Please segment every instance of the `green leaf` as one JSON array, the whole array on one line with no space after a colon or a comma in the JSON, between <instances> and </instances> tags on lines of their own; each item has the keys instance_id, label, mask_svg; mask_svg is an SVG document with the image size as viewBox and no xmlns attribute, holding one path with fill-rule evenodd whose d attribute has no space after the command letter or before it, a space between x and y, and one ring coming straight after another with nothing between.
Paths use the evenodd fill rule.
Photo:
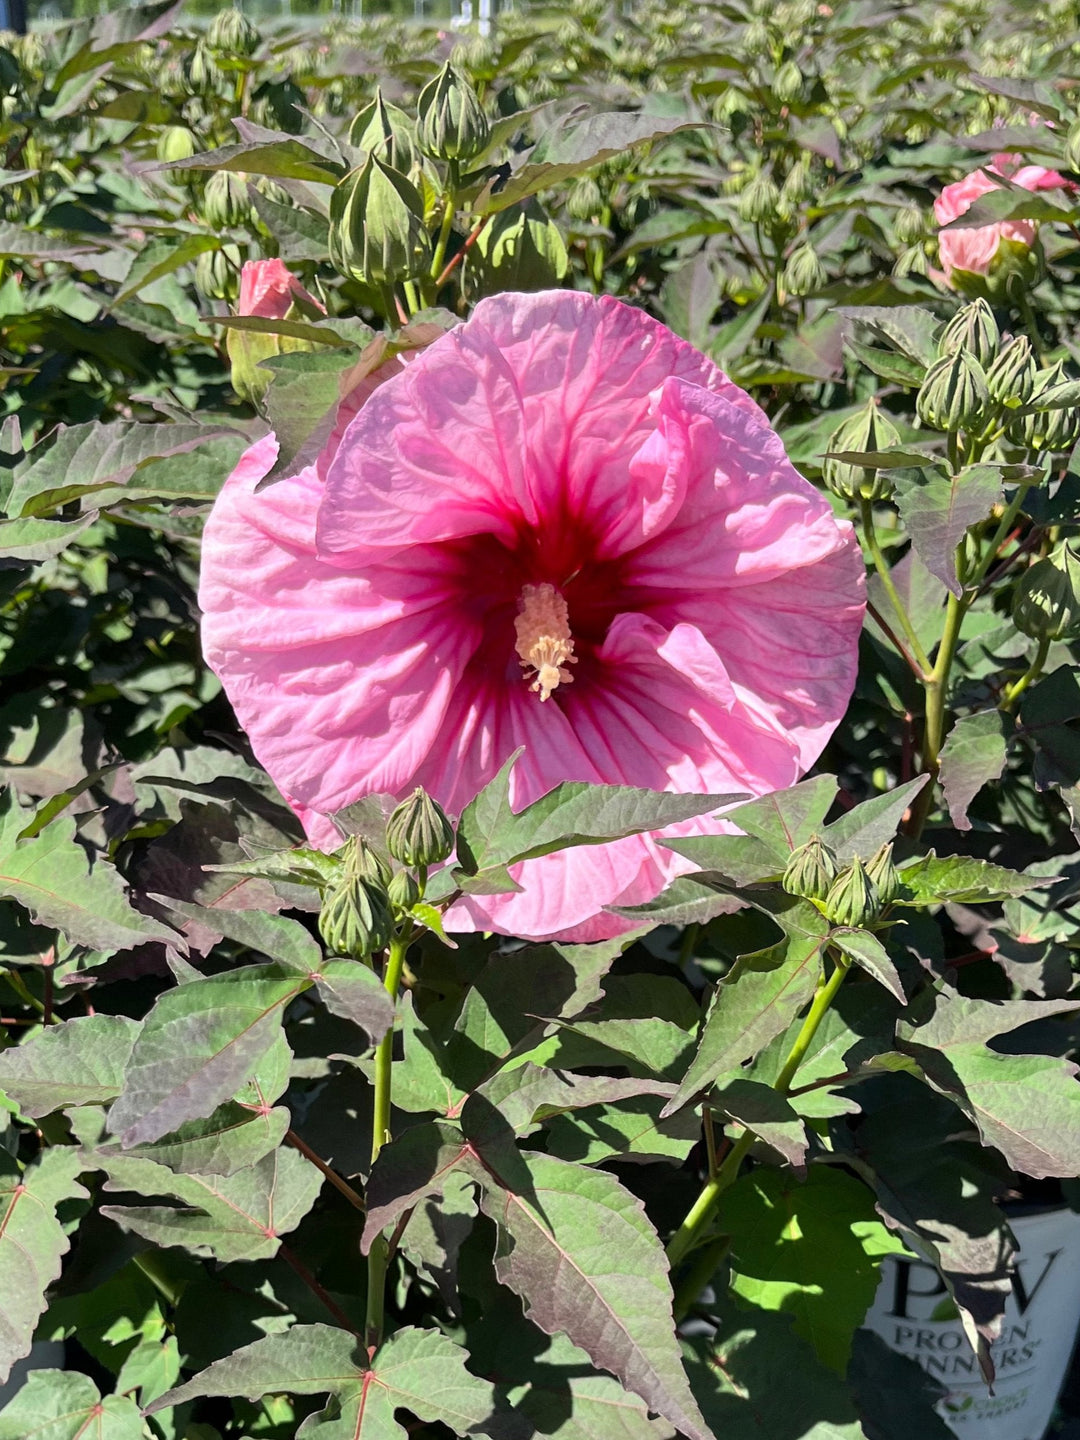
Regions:
<instances>
[{"instance_id":1,"label":"green leaf","mask_svg":"<svg viewBox=\"0 0 1080 1440\"><path fill-rule=\"evenodd\" d=\"M86 850L77 840L74 818L60 815L33 837L22 840L17 838L28 820L10 791L0 797L0 894L24 906L37 924L61 930L72 942L105 952L129 948L154 940L180 943L174 931L130 907L122 877L106 859L99 857L92 864Z\"/></svg>"},{"instance_id":2,"label":"green leaf","mask_svg":"<svg viewBox=\"0 0 1080 1440\"><path fill-rule=\"evenodd\" d=\"M877 1218L871 1192L859 1181L833 1166L813 1165L802 1183L789 1172L760 1169L744 1176L721 1196L716 1218L722 1231L731 1236L730 1260L732 1293L752 1305L793 1315L795 1332L811 1344L822 1362L842 1374L846 1367L854 1332L861 1323L877 1289L881 1257L904 1249Z\"/></svg>"},{"instance_id":3,"label":"green leaf","mask_svg":"<svg viewBox=\"0 0 1080 1440\"><path fill-rule=\"evenodd\" d=\"M726 1081L711 1094L709 1106L744 1127L775 1150L789 1164L798 1168L804 1164L809 1143L805 1125L789 1101L770 1086L757 1081L737 1077Z\"/></svg>"},{"instance_id":4,"label":"green leaf","mask_svg":"<svg viewBox=\"0 0 1080 1440\"><path fill-rule=\"evenodd\" d=\"M281 254L286 260L322 262L328 258L328 221L326 217L315 214L309 210L280 203L265 196L254 186L249 186L249 196L256 211L277 243Z\"/></svg>"},{"instance_id":5,"label":"green leaf","mask_svg":"<svg viewBox=\"0 0 1080 1440\"><path fill-rule=\"evenodd\" d=\"M893 838L905 814L916 797L928 782L928 775L921 775L892 790L863 802L823 830L823 837L832 846L840 863L849 863L857 855L865 859L871 858L880 846Z\"/></svg>"},{"instance_id":6,"label":"green leaf","mask_svg":"<svg viewBox=\"0 0 1080 1440\"><path fill-rule=\"evenodd\" d=\"M547 1124L547 1152L561 1159L588 1165L602 1164L613 1159L638 1162L669 1161L684 1162L700 1138L701 1126L697 1116L690 1107L662 1121L659 1114L672 1087L665 1087L664 1095L642 1095L616 1102L586 1107L569 1116L557 1116Z\"/></svg>"},{"instance_id":7,"label":"green leaf","mask_svg":"<svg viewBox=\"0 0 1080 1440\"><path fill-rule=\"evenodd\" d=\"M48 1150L23 1172L6 1153L0 1153L0 1293L5 1298L0 1313L0 1383L5 1382L14 1363L30 1352L35 1327L45 1307L45 1291L60 1275L62 1257L69 1250L69 1242L55 1212L62 1201L90 1198L77 1179L82 1166L79 1153L74 1147L60 1146Z\"/></svg>"},{"instance_id":8,"label":"green leaf","mask_svg":"<svg viewBox=\"0 0 1080 1440\"><path fill-rule=\"evenodd\" d=\"M740 1307L726 1299L714 1308L719 1326L715 1336L699 1336L685 1342L691 1384L713 1433L724 1440L854 1440L865 1440L844 1382L823 1365L793 1327L791 1317L755 1307ZM798 1376L796 1385L778 1384L778 1376Z\"/></svg>"},{"instance_id":9,"label":"green leaf","mask_svg":"<svg viewBox=\"0 0 1080 1440\"><path fill-rule=\"evenodd\" d=\"M323 964L323 953L321 947L304 925L287 917L256 910L237 910L211 909L153 893L151 898L177 915L204 924L225 937L264 955L301 975L312 975Z\"/></svg>"},{"instance_id":10,"label":"green leaf","mask_svg":"<svg viewBox=\"0 0 1080 1440\"><path fill-rule=\"evenodd\" d=\"M342 958L326 960L314 977L317 993L331 1012L351 1021L366 1031L373 1043L377 1042L394 1023L394 1003L378 976L360 961Z\"/></svg>"},{"instance_id":11,"label":"green leaf","mask_svg":"<svg viewBox=\"0 0 1080 1440\"><path fill-rule=\"evenodd\" d=\"M827 774L806 780L786 790L771 793L731 811L728 818L748 835L755 837L785 863L790 853L819 832L838 789L836 778Z\"/></svg>"},{"instance_id":12,"label":"green leaf","mask_svg":"<svg viewBox=\"0 0 1080 1440\"><path fill-rule=\"evenodd\" d=\"M28 1375L14 1396L0 1413L0 1440L143 1440L143 1424L138 1405L129 1396L118 1394L102 1397L90 1377L79 1372L37 1369Z\"/></svg>"},{"instance_id":13,"label":"green leaf","mask_svg":"<svg viewBox=\"0 0 1080 1440\"><path fill-rule=\"evenodd\" d=\"M845 333L844 343L858 362L883 379L911 388L917 388L925 378L926 364L898 352L864 344Z\"/></svg>"},{"instance_id":14,"label":"green leaf","mask_svg":"<svg viewBox=\"0 0 1080 1440\"><path fill-rule=\"evenodd\" d=\"M713 874L738 887L752 885L764 879L778 879L785 869L787 854L750 835L713 835L661 841L662 846L690 859L699 865L704 872ZM657 914L657 923L664 923L664 900L671 893L672 924L691 923L691 919L703 918L696 915L684 920L677 918L685 905L689 917L691 907L700 906L706 914L710 907L709 895L717 902L726 892L715 890L698 876L681 877L650 906L629 907L615 911L621 913Z\"/></svg>"},{"instance_id":15,"label":"green leaf","mask_svg":"<svg viewBox=\"0 0 1080 1440\"><path fill-rule=\"evenodd\" d=\"M898 1048L917 1061L930 1085L955 1101L976 1124L984 1144L999 1149L1011 1166L1032 1178L1080 1174L1080 1085L1076 1083L1077 1065L1050 1055L1002 1053L988 1048L987 1041L1033 1021L1079 1008L1080 1000L996 1002L942 992L937 995L933 1016L922 1025L902 1024L898 1033Z\"/></svg>"},{"instance_id":16,"label":"green leaf","mask_svg":"<svg viewBox=\"0 0 1080 1440\"><path fill-rule=\"evenodd\" d=\"M896 502L902 520L916 551L927 568L959 599L964 589L957 577L955 559L957 547L969 528L984 521L1001 498L1003 485L1000 468L990 465L974 465L953 476L947 476L937 471L924 472L920 475L897 475Z\"/></svg>"},{"instance_id":17,"label":"green leaf","mask_svg":"<svg viewBox=\"0 0 1080 1440\"><path fill-rule=\"evenodd\" d=\"M56 556L78 539L99 517L95 510L77 519L69 521L63 521L26 517L0 520L0 555L10 559L36 563Z\"/></svg>"},{"instance_id":18,"label":"green leaf","mask_svg":"<svg viewBox=\"0 0 1080 1440\"><path fill-rule=\"evenodd\" d=\"M876 334L890 341L902 354L924 366L929 366L937 357L937 335L941 324L931 312L920 307L901 305L897 306L852 306L840 307L838 313L847 320L855 320L865 324Z\"/></svg>"},{"instance_id":19,"label":"green leaf","mask_svg":"<svg viewBox=\"0 0 1080 1440\"><path fill-rule=\"evenodd\" d=\"M913 548L892 568L890 578L924 648L930 651L941 637L943 623L942 611L946 602L947 592L943 584L929 572ZM902 637L903 629L893 602L876 571L868 580L868 598L896 636ZM877 622L870 615L869 622L877 629Z\"/></svg>"},{"instance_id":20,"label":"green leaf","mask_svg":"<svg viewBox=\"0 0 1080 1440\"><path fill-rule=\"evenodd\" d=\"M663 924L681 926L705 923L721 915L729 914L742 907L743 902L729 893L702 882L698 876L679 876L653 900L644 904L632 906L608 906L604 908L612 913L637 920L650 928ZM700 837L704 840L713 838L737 841L745 837L726 836L722 837ZM739 871L744 878L735 883L749 883L745 878L745 868ZM664 847L683 852L673 843Z\"/></svg>"},{"instance_id":21,"label":"green leaf","mask_svg":"<svg viewBox=\"0 0 1080 1440\"><path fill-rule=\"evenodd\" d=\"M834 945L849 959L855 962L894 995L903 1005L907 998L902 982L894 964L880 940L868 930L839 928L830 933L830 944Z\"/></svg>"},{"instance_id":22,"label":"green leaf","mask_svg":"<svg viewBox=\"0 0 1080 1440\"><path fill-rule=\"evenodd\" d=\"M345 166L326 157L300 139L285 134L269 142L258 140L227 145L178 161L170 161L145 167L149 173L194 170L230 171L332 185L345 174Z\"/></svg>"},{"instance_id":23,"label":"green leaf","mask_svg":"<svg viewBox=\"0 0 1080 1440\"><path fill-rule=\"evenodd\" d=\"M179 1174L151 1160L102 1151L82 1152L84 1166L103 1169L109 1177L105 1190L130 1191L147 1196L171 1196L180 1201L182 1207L160 1206L103 1205L100 1212L122 1227L162 1247L180 1246L197 1255L211 1255L223 1263L269 1259L278 1253L282 1235L294 1229L311 1209L323 1184L323 1173L293 1148L285 1147L268 1154L252 1166L229 1175Z\"/></svg>"},{"instance_id":24,"label":"green leaf","mask_svg":"<svg viewBox=\"0 0 1080 1440\"><path fill-rule=\"evenodd\" d=\"M283 1391L294 1395L331 1394L334 1403L304 1423L304 1434L319 1440L399 1440L408 1433L395 1417L396 1409L406 1409L425 1421L440 1421L460 1436L467 1436L493 1417L492 1385L466 1370L466 1352L437 1330L400 1329L368 1359L360 1340L347 1332L324 1325L295 1325L284 1335L266 1337L217 1362L190 1381L156 1400L149 1408L149 1414L203 1396L260 1396Z\"/></svg>"},{"instance_id":25,"label":"green leaf","mask_svg":"<svg viewBox=\"0 0 1080 1440\"><path fill-rule=\"evenodd\" d=\"M7 505L11 514L38 515L86 495L94 495L96 506L154 498L213 497L248 442L246 436L232 428L179 423L164 425L139 422L120 422L107 425L92 423L60 428L55 438L38 458L38 446L31 454L31 464L17 476Z\"/></svg>"},{"instance_id":26,"label":"green leaf","mask_svg":"<svg viewBox=\"0 0 1080 1440\"><path fill-rule=\"evenodd\" d=\"M660 140L680 131L703 127L706 122L627 112L603 112L581 119L573 117L551 128L501 186L489 185L473 205L477 215L496 212L583 173L604 161L640 145Z\"/></svg>"},{"instance_id":27,"label":"green leaf","mask_svg":"<svg viewBox=\"0 0 1080 1440\"><path fill-rule=\"evenodd\" d=\"M954 220L941 228L947 232L1002 223L1012 220L1042 220L1070 222L1076 213L1076 206L1061 205L1045 191L1034 192L1018 187L1008 187L999 180L998 187L975 198L970 207Z\"/></svg>"},{"instance_id":28,"label":"green leaf","mask_svg":"<svg viewBox=\"0 0 1080 1440\"><path fill-rule=\"evenodd\" d=\"M105 1104L114 1099L122 1088L125 1070L140 1029L139 1022L121 1016L97 1015L75 1018L41 1029L17 1046L0 1053L0 1088L16 1103L24 1114L36 1120L67 1106Z\"/></svg>"},{"instance_id":29,"label":"green leaf","mask_svg":"<svg viewBox=\"0 0 1080 1440\"><path fill-rule=\"evenodd\" d=\"M713 811L739 797L727 795L682 795L627 787L565 782L515 814L510 805L510 775L521 751L515 752L498 774L469 804L460 818L457 834L457 852L460 868L469 876L554 852L571 845L603 843L672 824Z\"/></svg>"},{"instance_id":30,"label":"green leaf","mask_svg":"<svg viewBox=\"0 0 1080 1440\"><path fill-rule=\"evenodd\" d=\"M640 1202L607 1173L528 1151L513 1161L500 1151L497 1164L472 1162L466 1166L482 1186L482 1209L497 1225L496 1275L523 1299L530 1319L548 1334L563 1333L588 1353L595 1366L608 1370L690 1440L713 1440L691 1393L681 1363L671 1315L672 1296L663 1248Z\"/></svg>"},{"instance_id":31,"label":"green leaf","mask_svg":"<svg viewBox=\"0 0 1080 1440\"><path fill-rule=\"evenodd\" d=\"M117 307L155 281L196 260L203 252L217 248L217 237L203 232L165 236L151 239L136 256L122 286L112 301L112 308Z\"/></svg>"},{"instance_id":32,"label":"green leaf","mask_svg":"<svg viewBox=\"0 0 1080 1440\"><path fill-rule=\"evenodd\" d=\"M857 1156L852 1162L874 1188L879 1212L913 1252L940 1271L989 1382L993 1379L993 1365L989 1346L999 1336L1017 1247L995 1199L1007 1186L1006 1174L994 1174L984 1162L992 1158L964 1140L949 1139L960 1119L949 1100L920 1098L915 1080L900 1074L878 1082L879 1092L889 1098L859 1123ZM938 1136L932 1148L925 1143L928 1132Z\"/></svg>"},{"instance_id":33,"label":"green leaf","mask_svg":"<svg viewBox=\"0 0 1080 1440\"><path fill-rule=\"evenodd\" d=\"M744 891L742 897L757 908L764 908L785 929L785 939L768 949L740 958L727 977L718 984L703 1026L698 1051L673 1099L662 1114L670 1115L724 1074L735 1070L785 1030L812 995L821 969L821 955L829 933L829 924L810 902L776 892Z\"/></svg>"},{"instance_id":34,"label":"green leaf","mask_svg":"<svg viewBox=\"0 0 1080 1440\"><path fill-rule=\"evenodd\" d=\"M998 709L961 716L954 724L941 751L941 781L952 822L958 830L966 831L972 828L967 815L968 807L985 785L1000 778L1006 763L1006 733L1008 718Z\"/></svg>"},{"instance_id":35,"label":"green leaf","mask_svg":"<svg viewBox=\"0 0 1080 1440\"><path fill-rule=\"evenodd\" d=\"M1039 884L1036 878L986 861L964 856L939 857L931 850L928 855L901 868L899 873L906 889L910 894L910 900L902 899L899 904L910 903L919 906L938 903L983 904L999 902L1031 893Z\"/></svg>"},{"instance_id":36,"label":"green leaf","mask_svg":"<svg viewBox=\"0 0 1080 1440\"><path fill-rule=\"evenodd\" d=\"M233 1096L278 1039L284 1007L311 984L309 977L296 974L276 975L271 967L249 967L218 977L200 979L163 993L147 1016L129 1063L123 1092L110 1110L109 1125L125 1147L159 1139L188 1120L204 1118Z\"/></svg>"}]
</instances>

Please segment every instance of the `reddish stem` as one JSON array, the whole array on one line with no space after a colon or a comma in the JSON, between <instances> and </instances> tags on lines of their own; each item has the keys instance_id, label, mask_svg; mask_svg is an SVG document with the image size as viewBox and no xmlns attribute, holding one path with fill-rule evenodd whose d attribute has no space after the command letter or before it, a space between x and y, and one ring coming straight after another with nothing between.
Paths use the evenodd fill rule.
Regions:
<instances>
[{"instance_id":1,"label":"reddish stem","mask_svg":"<svg viewBox=\"0 0 1080 1440\"><path fill-rule=\"evenodd\" d=\"M278 1253L291 1267L298 1276L311 1290L335 1319L341 1327L360 1338L360 1333L317 1279L287 1245L282 1242Z\"/></svg>"},{"instance_id":2,"label":"reddish stem","mask_svg":"<svg viewBox=\"0 0 1080 1440\"><path fill-rule=\"evenodd\" d=\"M340 1175L290 1128L285 1135L285 1141L294 1147L322 1172L327 1179L344 1195L355 1208L362 1212L366 1210L365 1200Z\"/></svg>"},{"instance_id":3,"label":"reddish stem","mask_svg":"<svg viewBox=\"0 0 1080 1440\"><path fill-rule=\"evenodd\" d=\"M462 262L491 217L487 214L479 222L466 239L460 249L443 268L435 283L436 292L442 288L451 275L458 264Z\"/></svg>"}]
</instances>

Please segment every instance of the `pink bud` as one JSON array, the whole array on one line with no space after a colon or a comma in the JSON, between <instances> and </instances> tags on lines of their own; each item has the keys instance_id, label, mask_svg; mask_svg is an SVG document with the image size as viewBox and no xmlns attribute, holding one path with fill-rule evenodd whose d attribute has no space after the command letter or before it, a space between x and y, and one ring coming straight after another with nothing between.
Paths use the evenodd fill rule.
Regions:
<instances>
[{"instance_id":1,"label":"pink bud","mask_svg":"<svg viewBox=\"0 0 1080 1440\"><path fill-rule=\"evenodd\" d=\"M323 312L323 308L307 291L280 260L272 259L245 262L242 268L238 309L238 315L280 319L285 317L295 296Z\"/></svg>"}]
</instances>

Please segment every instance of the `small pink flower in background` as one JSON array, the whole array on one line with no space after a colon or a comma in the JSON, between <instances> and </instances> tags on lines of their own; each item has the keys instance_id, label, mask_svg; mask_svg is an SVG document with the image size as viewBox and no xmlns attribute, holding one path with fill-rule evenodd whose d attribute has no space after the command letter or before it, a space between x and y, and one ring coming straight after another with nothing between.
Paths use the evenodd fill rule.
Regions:
<instances>
[{"instance_id":1,"label":"small pink flower in background","mask_svg":"<svg viewBox=\"0 0 1080 1440\"><path fill-rule=\"evenodd\" d=\"M456 814L520 745L526 748L512 775L516 809L568 779L698 793L763 792L793 784L817 756L844 712L854 681L863 607L863 563L851 528L792 467L762 411L706 358L649 317L610 298L551 292L492 297L375 391L319 467L255 493L276 455L273 436L256 442L227 482L206 527L201 591L204 645L260 760L293 804L315 844L339 844L328 816L366 794L425 788ZM598 939L629 927L604 906L644 903L690 865L645 836L557 853L514 868L524 893L462 899L447 917L451 929L491 929L530 938ZM715 816L681 826L681 832L723 830L727 822Z\"/></svg>"},{"instance_id":2,"label":"small pink flower in background","mask_svg":"<svg viewBox=\"0 0 1080 1440\"><path fill-rule=\"evenodd\" d=\"M246 261L242 267L238 308L238 315L278 319L284 318L296 297L300 298L319 310L323 308L279 259Z\"/></svg>"},{"instance_id":3,"label":"small pink flower in background","mask_svg":"<svg viewBox=\"0 0 1080 1440\"><path fill-rule=\"evenodd\" d=\"M944 227L967 212L977 198L999 187L992 175L1006 177L1014 184L1031 191L1068 187L1072 183L1056 172L1037 165L1022 166L1018 156L1003 153L994 156L991 164L944 188L934 202L934 212L939 225ZM988 273L1002 240L1010 240L1029 248L1035 241L1037 222L1030 220L1015 220L995 224L944 231L939 235L939 254L946 281L951 286L953 271L957 269L980 274Z\"/></svg>"}]
</instances>

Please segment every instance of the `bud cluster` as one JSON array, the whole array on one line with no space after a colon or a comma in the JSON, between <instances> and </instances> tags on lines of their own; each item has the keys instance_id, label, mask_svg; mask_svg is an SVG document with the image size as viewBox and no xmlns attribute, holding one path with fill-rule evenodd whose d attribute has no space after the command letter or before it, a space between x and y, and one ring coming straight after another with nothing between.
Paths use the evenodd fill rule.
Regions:
<instances>
[{"instance_id":1,"label":"bud cluster","mask_svg":"<svg viewBox=\"0 0 1080 1440\"><path fill-rule=\"evenodd\" d=\"M334 878L324 886L318 925L324 943L332 953L368 962L373 954L388 947L402 921L408 929L408 918L422 898L428 867L448 859L454 847L454 828L442 808L420 788L394 809L386 824L385 853L361 836L352 834L333 858ZM407 868L394 869L392 860Z\"/></svg>"},{"instance_id":2,"label":"bud cluster","mask_svg":"<svg viewBox=\"0 0 1080 1440\"><path fill-rule=\"evenodd\" d=\"M792 853L782 879L785 892L810 900L835 925L858 928L874 926L900 895L901 880L893 860L891 841L883 845L867 863L857 856L843 869L839 868L835 853L820 836L815 835Z\"/></svg>"}]
</instances>

